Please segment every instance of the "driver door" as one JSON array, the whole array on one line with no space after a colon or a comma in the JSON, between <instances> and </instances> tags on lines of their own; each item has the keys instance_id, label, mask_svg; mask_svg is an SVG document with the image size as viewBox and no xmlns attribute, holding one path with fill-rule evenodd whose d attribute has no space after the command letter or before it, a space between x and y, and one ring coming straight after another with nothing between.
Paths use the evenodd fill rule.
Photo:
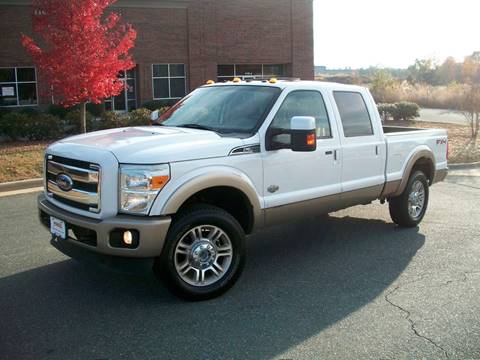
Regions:
<instances>
[{"instance_id":1,"label":"driver door","mask_svg":"<svg viewBox=\"0 0 480 360\"><path fill-rule=\"evenodd\" d=\"M316 121L317 147L315 151L309 152L295 152L290 149L283 149L263 152L264 180L264 199L267 224L276 223L292 216L310 213L318 205L325 205L326 197L341 193L341 181L340 146L338 132L331 107L327 108L322 92L318 90L293 90L286 94L269 127L289 129L291 118L295 116L313 116ZM287 143L290 139L284 139Z\"/></svg>"}]
</instances>

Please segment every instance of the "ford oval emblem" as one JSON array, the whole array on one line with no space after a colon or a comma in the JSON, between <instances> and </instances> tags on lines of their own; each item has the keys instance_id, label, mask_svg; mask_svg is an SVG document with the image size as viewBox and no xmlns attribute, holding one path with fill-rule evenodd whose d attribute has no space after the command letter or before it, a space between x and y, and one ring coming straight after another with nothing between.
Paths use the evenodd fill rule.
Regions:
<instances>
[{"instance_id":1,"label":"ford oval emblem","mask_svg":"<svg viewBox=\"0 0 480 360\"><path fill-rule=\"evenodd\" d=\"M74 184L72 179L69 175L61 173L57 175L56 180L57 186L62 190L67 192L71 190L72 190Z\"/></svg>"}]
</instances>

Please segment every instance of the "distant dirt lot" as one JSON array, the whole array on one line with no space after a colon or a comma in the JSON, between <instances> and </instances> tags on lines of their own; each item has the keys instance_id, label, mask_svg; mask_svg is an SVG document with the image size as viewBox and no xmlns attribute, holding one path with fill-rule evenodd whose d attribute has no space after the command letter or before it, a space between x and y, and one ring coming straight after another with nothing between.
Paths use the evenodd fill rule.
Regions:
<instances>
[{"instance_id":1,"label":"distant dirt lot","mask_svg":"<svg viewBox=\"0 0 480 360\"><path fill-rule=\"evenodd\" d=\"M403 126L425 128L442 128L448 130L449 144L449 163L468 163L480 161L480 151L479 140L472 142L470 135L470 127L465 125L446 123L419 121L388 121L386 124L396 126Z\"/></svg>"}]
</instances>

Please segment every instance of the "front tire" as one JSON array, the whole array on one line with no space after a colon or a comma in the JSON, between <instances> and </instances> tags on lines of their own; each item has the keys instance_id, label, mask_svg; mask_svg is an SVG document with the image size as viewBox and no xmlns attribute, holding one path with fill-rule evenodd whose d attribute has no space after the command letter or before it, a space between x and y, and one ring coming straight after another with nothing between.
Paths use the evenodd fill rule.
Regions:
<instances>
[{"instance_id":1,"label":"front tire","mask_svg":"<svg viewBox=\"0 0 480 360\"><path fill-rule=\"evenodd\" d=\"M173 293L188 300L206 300L220 295L232 287L239 277L244 265L245 257L245 235L243 229L233 216L218 207L200 204L194 206L180 214L173 224L168 233L162 254L156 261L154 269L156 275L162 279Z\"/></svg>"},{"instance_id":2,"label":"front tire","mask_svg":"<svg viewBox=\"0 0 480 360\"><path fill-rule=\"evenodd\" d=\"M415 227L421 222L425 214L428 205L429 193L429 188L428 181L425 175L422 171L415 171L410 177L406 187L402 194L389 200L389 208L391 217L394 223L402 227Z\"/></svg>"}]
</instances>

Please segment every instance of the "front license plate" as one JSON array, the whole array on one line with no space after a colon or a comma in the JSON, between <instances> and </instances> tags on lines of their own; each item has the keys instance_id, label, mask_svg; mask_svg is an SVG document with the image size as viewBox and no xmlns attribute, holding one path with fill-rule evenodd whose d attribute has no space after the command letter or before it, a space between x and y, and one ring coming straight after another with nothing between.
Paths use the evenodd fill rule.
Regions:
<instances>
[{"instance_id":1,"label":"front license plate","mask_svg":"<svg viewBox=\"0 0 480 360\"><path fill-rule=\"evenodd\" d=\"M52 236L56 238L66 239L66 237L67 231L65 222L61 220L51 216L50 218L51 232Z\"/></svg>"}]
</instances>

